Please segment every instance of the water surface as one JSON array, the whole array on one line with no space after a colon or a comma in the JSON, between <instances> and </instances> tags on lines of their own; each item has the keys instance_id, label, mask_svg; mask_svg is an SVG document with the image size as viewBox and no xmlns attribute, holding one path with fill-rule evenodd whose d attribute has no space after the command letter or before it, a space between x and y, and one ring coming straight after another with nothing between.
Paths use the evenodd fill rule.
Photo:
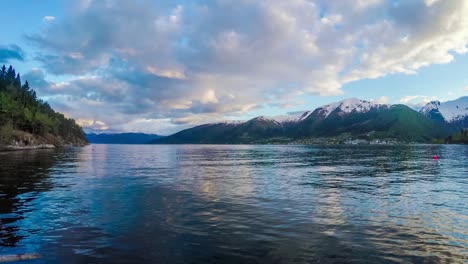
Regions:
<instances>
[{"instance_id":1,"label":"water surface","mask_svg":"<svg viewBox=\"0 0 468 264\"><path fill-rule=\"evenodd\" d=\"M20 152L0 153L0 255L32 252L41 254L44 258L26 263L315 263L383 263L462 263L468 261L468 147L451 145L371 146L236 146L93 145L82 148ZM438 161L431 160L434 153L441 157Z\"/></svg>"}]
</instances>

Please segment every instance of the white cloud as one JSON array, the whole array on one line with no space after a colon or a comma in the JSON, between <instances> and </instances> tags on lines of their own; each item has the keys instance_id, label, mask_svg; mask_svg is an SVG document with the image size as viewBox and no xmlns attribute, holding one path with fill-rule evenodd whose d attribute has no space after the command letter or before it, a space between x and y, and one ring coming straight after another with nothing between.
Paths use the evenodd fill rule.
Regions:
<instances>
[{"instance_id":1,"label":"white cloud","mask_svg":"<svg viewBox=\"0 0 468 264\"><path fill-rule=\"evenodd\" d=\"M49 23L53 22L56 18L53 16L44 16L43 19L44 22Z\"/></svg>"},{"instance_id":2,"label":"white cloud","mask_svg":"<svg viewBox=\"0 0 468 264\"><path fill-rule=\"evenodd\" d=\"M415 95L413 96L405 96L400 99L400 103L408 105L414 108L416 108L421 107L430 102L438 100L437 97L433 96Z\"/></svg>"},{"instance_id":3,"label":"white cloud","mask_svg":"<svg viewBox=\"0 0 468 264\"><path fill-rule=\"evenodd\" d=\"M431 6L431 5L435 4L441 0L424 0L424 1L427 6Z\"/></svg>"},{"instance_id":4,"label":"white cloud","mask_svg":"<svg viewBox=\"0 0 468 264\"><path fill-rule=\"evenodd\" d=\"M79 125L93 131L105 131L109 129L105 122L97 120L83 119L77 119L76 121L78 125Z\"/></svg>"},{"instance_id":5,"label":"white cloud","mask_svg":"<svg viewBox=\"0 0 468 264\"><path fill-rule=\"evenodd\" d=\"M468 86L465 86L464 89L464 91L468 92Z\"/></svg>"},{"instance_id":6,"label":"white cloud","mask_svg":"<svg viewBox=\"0 0 468 264\"><path fill-rule=\"evenodd\" d=\"M68 87L55 93L64 97L71 116L92 120L102 120L111 128L122 127L121 123L140 117L161 124L169 120L198 121L238 114L267 105L284 105L303 100L306 95L326 96L343 94L342 85L355 80L379 77L394 73L413 74L420 68L432 64L447 63L453 60L453 54L467 53L468 35L468 1L452 0L441 1L429 0L400 1L398 6L384 0L337 1L315 0L227 1L198 2L177 4L168 0L156 1L126 2L110 1L81 1L65 17L43 32L29 37L41 51L40 58L48 72L58 75L98 75L93 79L79 79L70 82ZM73 103L81 98L103 105L101 111L83 111ZM411 99L402 97L402 101L425 100L421 96ZM383 97L376 100L384 102L389 98Z\"/></svg>"},{"instance_id":7,"label":"white cloud","mask_svg":"<svg viewBox=\"0 0 468 264\"><path fill-rule=\"evenodd\" d=\"M380 104L387 104L389 102L389 98L386 96L381 96L380 98L372 100L374 102Z\"/></svg>"},{"instance_id":8,"label":"white cloud","mask_svg":"<svg viewBox=\"0 0 468 264\"><path fill-rule=\"evenodd\" d=\"M323 24L328 24L335 25L341 22L342 20L342 16L340 15L335 14L335 15L326 16L320 19Z\"/></svg>"}]
</instances>

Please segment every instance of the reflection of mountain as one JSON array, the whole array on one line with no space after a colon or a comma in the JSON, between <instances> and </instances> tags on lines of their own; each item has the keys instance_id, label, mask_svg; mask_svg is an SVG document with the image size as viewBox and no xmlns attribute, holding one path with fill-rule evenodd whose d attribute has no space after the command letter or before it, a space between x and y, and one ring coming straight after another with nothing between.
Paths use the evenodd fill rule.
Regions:
<instances>
[{"instance_id":1,"label":"reflection of mountain","mask_svg":"<svg viewBox=\"0 0 468 264\"><path fill-rule=\"evenodd\" d=\"M24 208L23 204L31 202L39 192L49 191L52 187L52 183L48 179L49 169L56 163L55 150L42 150L40 151L12 152L0 153L1 166L0 175L0 246L14 246L21 240L21 236L17 234L19 230L15 225L16 221L23 219Z\"/></svg>"}]
</instances>

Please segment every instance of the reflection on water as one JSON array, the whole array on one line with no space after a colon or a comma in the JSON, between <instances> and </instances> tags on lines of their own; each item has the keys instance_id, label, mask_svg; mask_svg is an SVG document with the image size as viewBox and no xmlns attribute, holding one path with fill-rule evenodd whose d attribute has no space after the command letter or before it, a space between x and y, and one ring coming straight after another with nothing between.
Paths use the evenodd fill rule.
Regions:
<instances>
[{"instance_id":1,"label":"reflection on water","mask_svg":"<svg viewBox=\"0 0 468 264\"><path fill-rule=\"evenodd\" d=\"M26 204L30 203L34 196L35 192L47 191L52 187L48 179L48 170L54 163L54 155L49 151L41 152L23 152L0 153L1 162L0 179L0 246L5 247L15 247L22 237L21 231L15 223L20 220L24 219L24 214L28 212L29 208L25 207Z\"/></svg>"},{"instance_id":2,"label":"reflection on water","mask_svg":"<svg viewBox=\"0 0 468 264\"><path fill-rule=\"evenodd\" d=\"M436 262L462 263L467 261L468 235L468 178L468 148L464 146L228 146L158 146L94 145L83 148L27 152L0 153L0 255L33 252L39 253L44 257L30 263L227 263L261 263L344 262L366 263ZM436 162L430 158L437 153L441 158Z\"/></svg>"}]
</instances>

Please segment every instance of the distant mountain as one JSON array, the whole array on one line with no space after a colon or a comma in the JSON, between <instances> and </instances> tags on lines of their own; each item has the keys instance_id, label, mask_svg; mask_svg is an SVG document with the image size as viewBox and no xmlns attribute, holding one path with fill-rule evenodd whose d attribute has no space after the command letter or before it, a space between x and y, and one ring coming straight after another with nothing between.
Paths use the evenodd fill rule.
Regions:
<instances>
[{"instance_id":1,"label":"distant mountain","mask_svg":"<svg viewBox=\"0 0 468 264\"><path fill-rule=\"evenodd\" d=\"M133 133L126 133L108 134L104 134L106 133L100 134L91 133L86 135L86 137L89 143L100 144L146 144L156 139L161 138L161 136L155 134Z\"/></svg>"},{"instance_id":2,"label":"distant mountain","mask_svg":"<svg viewBox=\"0 0 468 264\"><path fill-rule=\"evenodd\" d=\"M167 137L152 141L157 144L180 144L184 143L199 144L232 144L273 143L286 143L321 138L335 138L340 140L357 139L364 139L368 140L383 139L410 142L428 142L432 139L444 137L449 134L439 125L424 115L404 105L392 105L378 104L354 98L350 98L342 101L322 106L312 111L308 111L294 116L268 117L260 116L247 121L226 122L207 124L184 130Z\"/></svg>"},{"instance_id":3,"label":"distant mountain","mask_svg":"<svg viewBox=\"0 0 468 264\"><path fill-rule=\"evenodd\" d=\"M442 125L447 129L451 131L457 131L468 128L468 96L460 98L456 100L444 102L442 103L438 101L433 101L425 105L419 112L423 114L438 123Z\"/></svg>"}]
</instances>

